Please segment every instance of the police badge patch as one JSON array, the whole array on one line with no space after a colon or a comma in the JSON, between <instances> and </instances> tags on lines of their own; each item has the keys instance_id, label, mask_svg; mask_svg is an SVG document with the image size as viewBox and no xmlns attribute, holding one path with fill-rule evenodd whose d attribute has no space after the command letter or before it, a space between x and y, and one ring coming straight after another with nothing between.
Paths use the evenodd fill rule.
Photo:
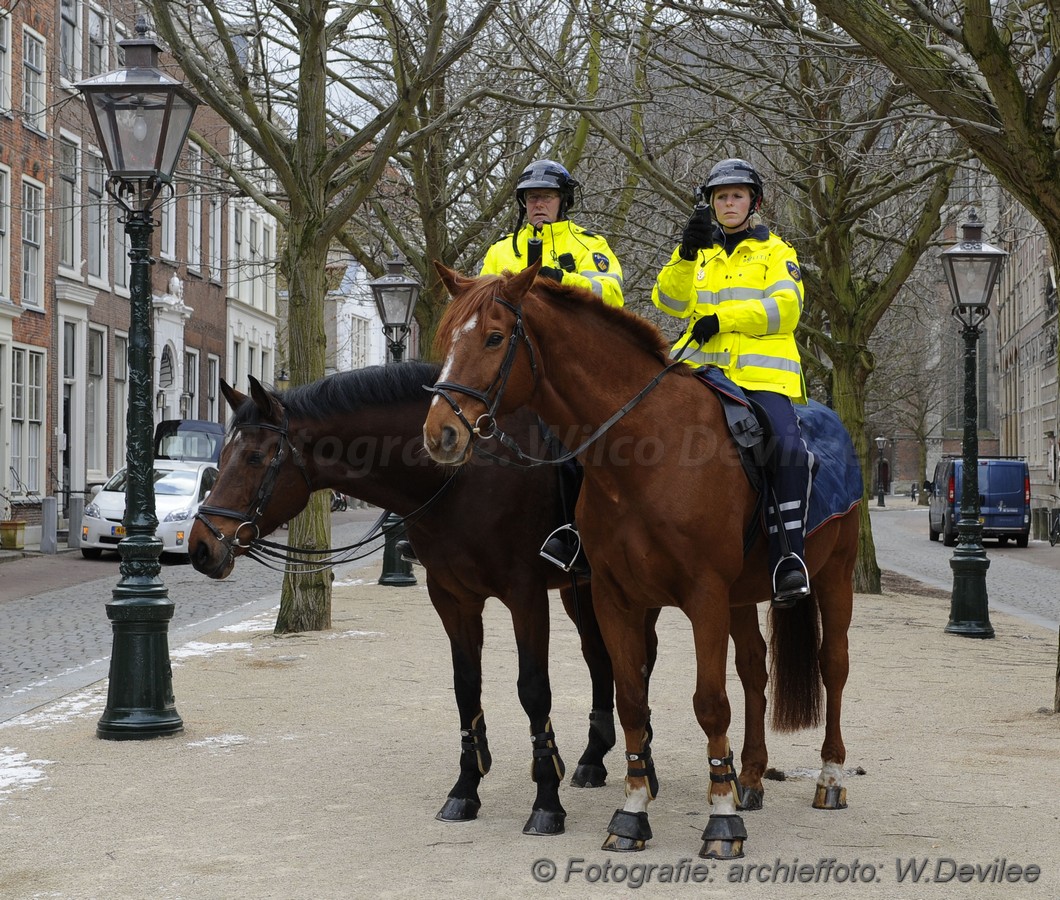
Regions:
<instances>
[{"instance_id":1,"label":"police badge patch","mask_svg":"<svg viewBox=\"0 0 1060 900\"><path fill-rule=\"evenodd\" d=\"M610 262L607 256L600 252L593 252L593 260L599 272L606 272L609 268Z\"/></svg>"},{"instance_id":2,"label":"police badge patch","mask_svg":"<svg viewBox=\"0 0 1060 900\"><path fill-rule=\"evenodd\" d=\"M789 260L787 263L787 268L793 279L798 283L801 279L801 273L798 265L794 262Z\"/></svg>"}]
</instances>

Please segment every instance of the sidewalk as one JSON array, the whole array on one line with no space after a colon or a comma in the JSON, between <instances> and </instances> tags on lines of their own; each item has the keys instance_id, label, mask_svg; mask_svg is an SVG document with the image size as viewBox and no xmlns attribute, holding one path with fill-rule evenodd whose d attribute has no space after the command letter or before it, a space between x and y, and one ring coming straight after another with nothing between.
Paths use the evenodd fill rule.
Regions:
<instances>
[{"instance_id":1,"label":"sidewalk","mask_svg":"<svg viewBox=\"0 0 1060 900\"><path fill-rule=\"evenodd\" d=\"M611 751L609 786L593 791L563 787L567 834L534 839L520 834L533 799L527 722L516 700L517 663L509 613L495 600L486 605L483 694L494 766L482 787L479 821L449 826L433 819L457 775L459 744L448 643L423 586L380 587L377 564L334 586L332 630L277 638L271 632L274 612L171 651L175 696L186 730L171 738L124 742L100 741L94 729L106 701L106 681L0 726L0 896L7 898L284 898L662 897L755 898L823 897L922 898L1054 898L1060 895L1060 848L1057 844L1060 728L1052 710L1057 636L1013 617L991 613L998 638L983 642L943 634L949 600L909 593L856 597L844 718L850 808L827 813L810 808L823 731L769 735L771 762L787 779L767 782L765 810L747 814L747 858L733 863L709 863L696 858L707 813L705 743L691 709L695 665L690 630L681 613L665 609L660 622L660 655L652 683L654 747L662 791L649 810L654 837L641 855L610 854L599 850L611 814L622 802L620 753ZM590 691L575 632L555 598L552 607L553 727L570 772L586 735ZM742 694L729 663L734 744L742 740ZM560 872L549 884L535 882L530 867L547 858ZM802 863L813 866L809 879L784 875ZM918 884L910 872L925 862Z\"/></svg>"}]
</instances>

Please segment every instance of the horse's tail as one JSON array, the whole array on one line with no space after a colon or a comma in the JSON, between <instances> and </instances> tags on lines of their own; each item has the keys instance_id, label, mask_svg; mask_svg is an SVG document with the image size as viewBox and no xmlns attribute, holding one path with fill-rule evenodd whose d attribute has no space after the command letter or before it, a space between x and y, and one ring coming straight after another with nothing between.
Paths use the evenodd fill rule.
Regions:
<instances>
[{"instance_id":1,"label":"horse's tail","mask_svg":"<svg viewBox=\"0 0 1060 900\"><path fill-rule=\"evenodd\" d=\"M819 662L820 629L816 596L811 593L810 597L799 600L794 608L770 610L770 679L772 690L772 726L776 731L789 732L817 726L820 720L822 685Z\"/></svg>"}]
</instances>

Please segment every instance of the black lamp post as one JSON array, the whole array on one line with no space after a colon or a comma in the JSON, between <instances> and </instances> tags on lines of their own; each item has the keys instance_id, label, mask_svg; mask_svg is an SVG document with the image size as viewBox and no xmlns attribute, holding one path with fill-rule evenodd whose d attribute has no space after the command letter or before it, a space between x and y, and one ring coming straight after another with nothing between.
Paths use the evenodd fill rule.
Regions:
<instances>
[{"instance_id":1,"label":"black lamp post","mask_svg":"<svg viewBox=\"0 0 1060 900\"><path fill-rule=\"evenodd\" d=\"M415 307L421 288L419 282L406 276L403 271L405 260L398 252L387 262L387 274L369 282L387 341L389 352L389 363L401 363ZM392 512L386 519L382 570L378 583L387 586L405 586L417 584L411 564L401 556L399 545L406 540L402 519Z\"/></svg>"},{"instance_id":2,"label":"black lamp post","mask_svg":"<svg viewBox=\"0 0 1060 900\"><path fill-rule=\"evenodd\" d=\"M878 436L874 439L878 449L877 472L877 492L878 490L877 503L877 507L885 507L884 465L884 450L886 443L886 439L882 436Z\"/></svg>"},{"instance_id":3,"label":"black lamp post","mask_svg":"<svg viewBox=\"0 0 1060 900\"><path fill-rule=\"evenodd\" d=\"M124 537L118 545L121 577L106 608L113 632L107 707L97 725L97 736L113 740L147 738L181 732L184 724L175 708L167 633L174 607L159 576L162 543L156 536L153 451L153 344L150 240L153 231L152 206L173 175L199 98L157 68L160 50L141 18L136 25L137 37L119 42L125 51L126 67L81 82L75 86L84 95L109 174L106 190L126 213L124 221L130 247L129 401L127 419L127 483Z\"/></svg>"},{"instance_id":4,"label":"black lamp post","mask_svg":"<svg viewBox=\"0 0 1060 900\"><path fill-rule=\"evenodd\" d=\"M989 301L1007 253L981 241L983 226L973 211L969 221L963 225L961 241L941 253L941 259L947 283L954 302L952 314L961 324L964 341L964 423L962 453L962 493L957 545L950 563L954 576L950 616L945 632L977 638L994 638L994 631L989 620L986 581L986 571L989 565L982 539L978 483L977 343L981 324L989 315Z\"/></svg>"}]
</instances>

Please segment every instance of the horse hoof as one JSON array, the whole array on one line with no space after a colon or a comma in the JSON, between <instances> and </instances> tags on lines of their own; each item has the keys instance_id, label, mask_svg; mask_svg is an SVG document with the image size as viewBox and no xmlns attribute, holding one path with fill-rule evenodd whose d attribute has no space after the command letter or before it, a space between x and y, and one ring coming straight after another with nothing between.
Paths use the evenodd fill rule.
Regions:
<instances>
[{"instance_id":1,"label":"horse hoof","mask_svg":"<svg viewBox=\"0 0 1060 900\"><path fill-rule=\"evenodd\" d=\"M606 851L627 852L634 852L643 851L646 846L646 841L634 838L630 838L612 834L609 834L601 848Z\"/></svg>"},{"instance_id":2,"label":"horse hoof","mask_svg":"<svg viewBox=\"0 0 1060 900\"><path fill-rule=\"evenodd\" d=\"M812 806L817 809L834 810L847 808L846 797L846 788L834 785L829 786L817 785Z\"/></svg>"},{"instance_id":3,"label":"horse hoof","mask_svg":"<svg viewBox=\"0 0 1060 900\"><path fill-rule=\"evenodd\" d=\"M607 771L604 766L595 764L579 764L571 778L571 785L575 787L584 788L592 788L605 786L606 782Z\"/></svg>"},{"instance_id":4,"label":"horse hoof","mask_svg":"<svg viewBox=\"0 0 1060 900\"><path fill-rule=\"evenodd\" d=\"M711 815L702 836L704 842L699 853L700 858L726 860L744 858L743 846L747 836L746 829L739 815Z\"/></svg>"},{"instance_id":5,"label":"horse hoof","mask_svg":"<svg viewBox=\"0 0 1060 900\"><path fill-rule=\"evenodd\" d=\"M763 807L764 791L761 789L748 788L744 787L742 794L742 801L738 807L743 811L752 811L761 810Z\"/></svg>"},{"instance_id":6,"label":"horse hoof","mask_svg":"<svg viewBox=\"0 0 1060 900\"><path fill-rule=\"evenodd\" d=\"M616 810L608 827L608 835L602 846L603 850L623 852L641 851L645 849L646 842L653 837L646 811L632 812L621 809Z\"/></svg>"},{"instance_id":7,"label":"horse hoof","mask_svg":"<svg viewBox=\"0 0 1060 900\"><path fill-rule=\"evenodd\" d=\"M547 836L563 834L565 830L565 812L536 809L532 812L523 829L524 834L534 836Z\"/></svg>"},{"instance_id":8,"label":"horse hoof","mask_svg":"<svg viewBox=\"0 0 1060 900\"><path fill-rule=\"evenodd\" d=\"M477 818L481 803L475 799L466 798L448 797L442 808L437 814L435 818L440 821L453 822L471 821Z\"/></svg>"}]
</instances>

